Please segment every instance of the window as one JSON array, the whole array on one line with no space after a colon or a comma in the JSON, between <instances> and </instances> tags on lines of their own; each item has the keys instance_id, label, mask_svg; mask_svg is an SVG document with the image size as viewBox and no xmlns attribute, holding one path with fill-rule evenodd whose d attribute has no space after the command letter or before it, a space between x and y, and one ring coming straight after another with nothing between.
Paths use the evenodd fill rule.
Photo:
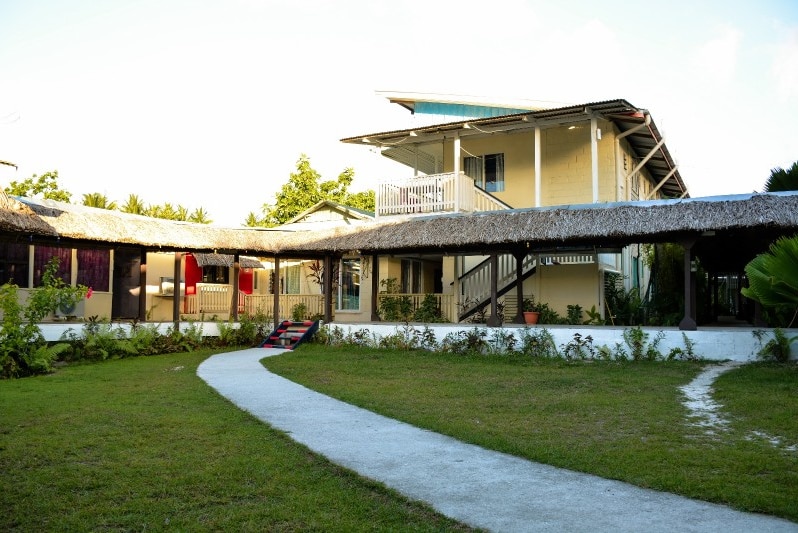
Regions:
<instances>
[{"instance_id":1,"label":"window","mask_svg":"<svg viewBox=\"0 0 798 533\"><path fill-rule=\"evenodd\" d=\"M504 191L504 154L489 154L484 156L464 157L464 170L465 174L474 179L476 185L488 192L499 192Z\"/></svg>"},{"instance_id":2,"label":"window","mask_svg":"<svg viewBox=\"0 0 798 533\"><path fill-rule=\"evenodd\" d=\"M77 284L92 288L95 291L109 291L110 273L110 250L77 249Z\"/></svg>"},{"instance_id":3,"label":"window","mask_svg":"<svg viewBox=\"0 0 798 533\"><path fill-rule=\"evenodd\" d=\"M212 283L227 284L229 279L229 267L216 265L207 265L202 267L202 283Z\"/></svg>"},{"instance_id":4,"label":"window","mask_svg":"<svg viewBox=\"0 0 798 533\"><path fill-rule=\"evenodd\" d=\"M421 262L414 260L405 260L407 259L401 261L401 285L400 289L402 293L420 294L423 289L422 285L421 266Z\"/></svg>"},{"instance_id":5,"label":"window","mask_svg":"<svg viewBox=\"0 0 798 533\"><path fill-rule=\"evenodd\" d=\"M56 275L62 279L67 285L71 285L72 249L70 248L43 246L34 246L34 269L33 286L37 287L41 286L42 276L49 261L56 256L59 260L59 266Z\"/></svg>"},{"instance_id":6,"label":"window","mask_svg":"<svg viewBox=\"0 0 798 533\"><path fill-rule=\"evenodd\" d=\"M292 266L286 267L284 272L285 284L284 288L286 294L300 294L301 270L301 265L294 265Z\"/></svg>"},{"instance_id":7,"label":"window","mask_svg":"<svg viewBox=\"0 0 798 533\"><path fill-rule=\"evenodd\" d=\"M28 287L29 248L28 244L13 243L0 243L0 284L11 282L17 286L23 288Z\"/></svg>"},{"instance_id":8,"label":"window","mask_svg":"<svg viewBox=\"0 0 798 533\"><path fill-rule=\"evenodd\" d=\"M361 267L359 258L346 258L341 260L340 273L340 282L338 288L338 294L339 310L359 310L360 282Z\"/></svg>"}]
</instances>

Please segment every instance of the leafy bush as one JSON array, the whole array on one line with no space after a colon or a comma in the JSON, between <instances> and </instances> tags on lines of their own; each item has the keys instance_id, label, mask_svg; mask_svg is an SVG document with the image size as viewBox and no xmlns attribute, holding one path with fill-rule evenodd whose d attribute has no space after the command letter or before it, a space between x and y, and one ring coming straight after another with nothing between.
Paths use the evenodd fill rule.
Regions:
<instances>
[{"instance_id":1,"label":"leafy bush","mask_svg":"<svg viewBox=\"0 0 798 533\"><path fill-rule=\"evenodd\" d=\"M441 310L438 305L438 301L434 294L426 294L421 304L414 314L413 319L418 322L427 323L441 323L446 321L443 316Z\"/></svg>"},{"instance_id":2,"label":"leafy bush","mask_svg":"<svg viewBox=\"0 0 798 533\"><path fill-rule=\"evenodd\" d=\"M763 345L758 353L758 358L765 360L769 360L782 363L789 361L791 354L791 343L798 339L798 336L789 338L782 329L777 328L773 330L773 336ZM761 344L765 335L765 331L757 330L753 334Z\"/></svg>"},{"instance_id":3,"label":"leafy bush","mask_svg":"<svg viewBox=\"0 0 798 533\"><path fill-rule=\"evenodd\" d=\"M399 296L400 288L396 278L390 278L379 281L383 289L382 294L388 295L380 298L379 307L379 314L382 320L392 322L401 321L408 322L413 315L413 305L410 296Z\"/></svg>"},{"instance_id":4,"label":"leafy bush","mask_svg":"<svg viewBox=\"0 0 798 533\"><path fill-rule=\"evenodd\" d=\"M291 316L293 321L302 321L309 317L308 306L304 303L301 302L296 304L292 307Z\"/></svg>"},{"instance_id":5,"label":"leafy bush","mask_svg":"<svg viewBox=\"0 0 798 533\"><path fill-rule=\"evenodd\" d=\"M488 345L485 339L488 331L484 328L476 328L468 330L462 330L455 332L451 332L446 335L441 343L440 350L445 353L450 353L458 355L480 355L486 352Z\"/></svg>"},{"instance_id":6,"label":"leafy bush","mask_svg":"<svg viewBox=\"0 0 798 533\"><path fill-rule=\"evenodd\" d=\"M47 264L42 275L41 286L31 290L25 306L19 302L18 287L11 282L0 286L0 309L3 314L0 331L0 378L17 377L49 372L56 358L70 349L69 345L51 345L46 342L39 328L39 323L60 306L74 304L83 299L88 292L88 288L84 286L71 287L57 276L59 262L58 258L52 258Z\"/></svg>"},{"instance_id":7,"label":"leafy bush","mask_svg":"<svg viewBox=\"0 0 798 533\"><path fill-rule=\"evenodd\" d=\"M546 328L524 328L521 334L520 352L525 355L535 357L554 358L559 356L553 335Z\"/></svg>"}]
</instances>

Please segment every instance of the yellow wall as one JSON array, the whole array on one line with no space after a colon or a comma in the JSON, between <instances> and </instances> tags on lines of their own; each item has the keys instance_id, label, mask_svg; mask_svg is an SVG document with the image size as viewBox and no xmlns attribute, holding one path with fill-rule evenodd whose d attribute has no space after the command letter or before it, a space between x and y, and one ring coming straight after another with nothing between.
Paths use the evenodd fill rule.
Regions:
<instances>
[{"instance_id":1,"label":"yellow wall","mask_svg":"<svg viewBox=\"0 0 798 533\"><path fill-rule=\"evenodd\" d=\"M572 126L561 126L541 129L541 206L589 203L593 202L592 175L592 157L590 137L590 120ZM507 134L498 134L481 138L461 137L461 170L464 157L500 153L505 155L505 191L491 193L515 208L535 207L535 146L533 129ZM603 137L597 141L599 186L598 197L599 202L611 202L619 200L617 183L618 171L616 164L616 133L612 124L604 120L598 120L597 125ZM444 172L452 172L454 167L452 159L453 141L444 142Z\"/></svg>"},{"instance_id":2,"label":"yellow wall","mask_svg":"<svg viewBox=\"0 0 798 533\"><path fill-rule=\"evenodd\" d=\"M546 303L563 317L567 316L567 305L580 305L583 310L588 310L594 305L599 308L600 273L596 264L586 264L582 265L548 265L538 267L537 273L524 283L524 294L533 294L537 302Z\"/></svg>"}]
</instances>

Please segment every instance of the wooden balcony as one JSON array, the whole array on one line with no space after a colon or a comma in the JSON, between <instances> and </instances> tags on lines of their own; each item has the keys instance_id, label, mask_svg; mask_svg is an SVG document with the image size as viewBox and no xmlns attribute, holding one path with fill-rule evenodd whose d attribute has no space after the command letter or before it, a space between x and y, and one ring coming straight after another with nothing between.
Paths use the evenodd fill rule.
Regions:
<instances>
[{"instance_id":1,"label":"wooden balcony","mask_svg":"<svg viewBox=\"0 0 798 533\"><path fill-rule=\"evenodd\" d=\"M509 209L509 206L481 189L475 186L473 179L460 172L459 174L449 173L419 176L406 179L387 180L378 184L376 194L376 217L401 216L486 211Z\"/></svg>"}]
</instances>

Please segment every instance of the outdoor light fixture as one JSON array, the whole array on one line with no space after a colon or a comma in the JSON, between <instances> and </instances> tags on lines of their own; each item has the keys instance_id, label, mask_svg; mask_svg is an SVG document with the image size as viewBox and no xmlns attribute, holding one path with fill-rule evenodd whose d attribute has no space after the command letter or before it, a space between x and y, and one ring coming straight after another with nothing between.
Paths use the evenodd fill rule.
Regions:
<instances>
[{"instance_id":1,"label":"outdoor light fixture","mask_svg":"<svg viewBox=\"0 0 798 533\"><path fill-rule=\"evenodd\" d=\"M360 140L364 143L368 143L370 142L369 138L365 137L364 137Z\"/></svg>"},{"instance_id":2,"label":"outdoor light fixture","mask_svg":"<svg viewBox=\"0 0 798 533\"><path fill-rule=\"evenodd\" d=\"M414 131L410 131L409 134L410 137L416 137L418 136L416 132Z\"/></svg>"},{"instance_id":3,"label":"outdoor light fixture","mask_svg":"<svg viewBox=\"0 0 798 533\"><path fill-rule=\"evenodd\" d=\"M463 129L471 129L471 127L468 123L464 123L463 125Z\"/></svg>"}]
</instances>

